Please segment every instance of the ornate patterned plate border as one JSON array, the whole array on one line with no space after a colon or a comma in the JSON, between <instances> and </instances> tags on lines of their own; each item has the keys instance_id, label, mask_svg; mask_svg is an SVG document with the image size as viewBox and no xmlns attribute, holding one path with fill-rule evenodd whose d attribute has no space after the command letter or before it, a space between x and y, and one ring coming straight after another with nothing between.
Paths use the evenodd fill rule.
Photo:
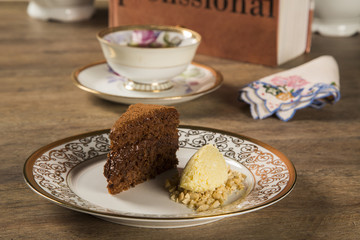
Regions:
<instances>
[{"instance_id":1,"label":"ornate patterned plate border","mask_svg":"<svg viewBox=\"0 0 360 240\"><path fill-rule=\"evenodd\" d=\"M91 132L59 140L41 148L35 152L26 160L23 171L25 180L32 190L51 201L70 209L94 215L106 220L132 226L163 228L193 226L218 220L226 217L238 215L264 208L277 202L289 194L294 187L297 177L295 168L291 161L279 151L270 146L255 139L233 133L215 129L193 126L179 126L179 149L197 149L206 144L214 144L226 158L241 164L249 170L254 177L255 183L250 192L245 198L221 208L206 212L180 215L160 215L152 214L142 215L108 209L93 204L75 194L68 185L67 178L70 170L80 164L98 157L105 156L109 149L108 129Z\"/></svg>"}]
</instances>

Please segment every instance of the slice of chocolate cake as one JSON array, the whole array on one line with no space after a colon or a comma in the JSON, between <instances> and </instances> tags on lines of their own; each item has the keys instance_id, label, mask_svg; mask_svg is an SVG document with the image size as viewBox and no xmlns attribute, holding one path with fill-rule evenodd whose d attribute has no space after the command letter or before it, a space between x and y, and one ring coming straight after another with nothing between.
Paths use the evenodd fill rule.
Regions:
<instances>
[{"instance_id":1,"label":"slice of chocolate cake","mask_svg":"<svg viewBox=\"0 0 360 240\"><path fill-rule=\"evenodd\" d=\"M157 105L140 104L136 104L130 106L126 112L116 121L110 132L110 137L111 143L107 161L104 167L104 175L107 179L109 193L115 194L128 189L151 178L169 169L176 167L178 163L176 152L178 148L178 135L179 115L176 108Z\"/></svg>"}]
</instances>

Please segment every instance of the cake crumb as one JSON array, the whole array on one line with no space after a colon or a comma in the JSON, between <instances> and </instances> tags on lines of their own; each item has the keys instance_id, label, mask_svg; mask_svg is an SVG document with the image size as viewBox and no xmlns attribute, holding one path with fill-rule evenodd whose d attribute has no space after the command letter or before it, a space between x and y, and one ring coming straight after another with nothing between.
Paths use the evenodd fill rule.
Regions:
<instances>
[{"instance_id":1,"label":"cake crumb","mask_svg":"<svg viewBox=\"0 0 360 240\"><path fill-rule=\"evenodd\" d=\"M184 189L179 186L180 176L177 174L170 179L167 179L165 183L165 188L169 191L170 199L176 202L181 203L194 210L200 212L220 207L228 198L231 194L244 188L243 182L246 176L236 171L229 169L228 172L228 178L226 182L212 191L196 192Z\"/></svg>"}]
</instances>

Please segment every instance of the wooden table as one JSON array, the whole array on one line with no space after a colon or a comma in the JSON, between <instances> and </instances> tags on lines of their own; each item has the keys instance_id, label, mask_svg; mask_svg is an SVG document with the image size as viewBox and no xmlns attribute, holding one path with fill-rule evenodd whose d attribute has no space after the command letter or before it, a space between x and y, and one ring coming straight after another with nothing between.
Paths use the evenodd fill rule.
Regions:
<instances>
[{"instance_id":1,"label":"wooden table","mask_svg":"<svg viewBox=\"0 0 360 240\"><path fill-rule=\"evenodd\" d=\"M1 155L0 190L1 196L0 239L235 239L360 239L360 135L359 88L360 82L360 35L349 38L328 38L314 35L312 53L300 57L278 68L272 68L198 55L194 61L212 66L224 75L225 84L217 91L190 102L178 104L177 108L181 115L181 123L221 129L253 137L269 144L283 152L296 166L298 178L295 188L289 196L274 205L256 212L229 218L211 224L183 229L150 229L130 227L110 223L89 215L62 208L37 195L25 184L22 173L23 164L29 155L37 149L53 141L81 133L110 127L128 106L101 100L77 88L72 82L70 75L73 70L83 65L104 59L95 36L97 31L107 26L107 6L103 3L97 3L97 12L91 20L78 23L43 22L29 18L26 13L26 3L12 2L0 2L0 103ZM341 100L334 105L328 105L320 110L309 108L298 111L290 122L282 122L274 116L260 121L252 119L248 105L237 100L239 89L246 84L269 74L289 68L325 54L333 55L338 62L341 76Z\"/></svg>"}]
</instances>

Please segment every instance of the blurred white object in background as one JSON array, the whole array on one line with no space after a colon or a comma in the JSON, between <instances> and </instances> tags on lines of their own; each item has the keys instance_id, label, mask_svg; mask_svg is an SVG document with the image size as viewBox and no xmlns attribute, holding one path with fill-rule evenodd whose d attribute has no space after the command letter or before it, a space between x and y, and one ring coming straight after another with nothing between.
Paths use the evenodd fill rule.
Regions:
<instances>
[{"instance_id":1,"label":"blurred white object in background","mask_svg":"<svg viewBox=\"0 0 360 240\"><path fill-rule=\"evenodd\" d=\"M319 32L322 36L341 37L349 37L355 34L360 31L360 0L315 0L315 13L312 28L313 32Z\"/></svg>"},{"instance_id":2,"label":"blurred white object in background","mask_svg":"<svg viewBox=\"0 0 360 240\"><path fill-rule=\"evenodd\" d=\"M95 10L94 4L94 0L30 0L27 10L28 15L34 18L44 20L52 20L64 22L71 22L85 20L89 19L93 14Z\"/></svg>"}]
</instances>

